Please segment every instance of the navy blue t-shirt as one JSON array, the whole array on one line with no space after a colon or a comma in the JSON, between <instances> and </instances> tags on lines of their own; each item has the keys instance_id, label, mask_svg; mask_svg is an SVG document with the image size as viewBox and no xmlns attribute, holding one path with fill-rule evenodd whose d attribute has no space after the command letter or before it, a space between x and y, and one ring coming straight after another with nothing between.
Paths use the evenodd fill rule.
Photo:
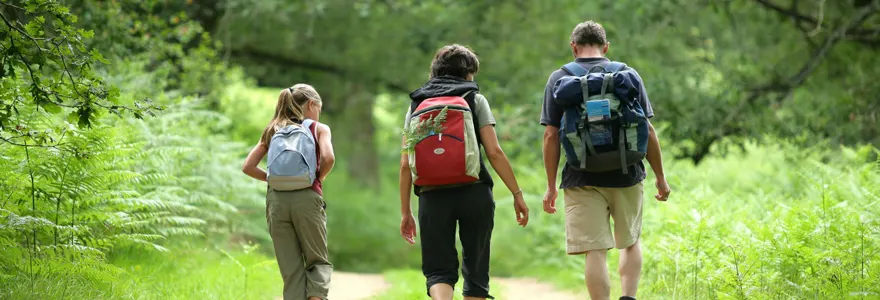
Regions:
<instances>
[{"instance_id":1,"label":"navy blue t-shirt","mask_svg":"<svg viewBox=\"0 0 880 300\"><path fill-rule=\"evenodd\" d=\"M637 184L646 178L645 166L643 162L630 166L626 175L619 170L604 172L587 172L575 170L566 163L563 153L559 165L563 165L561 189L589 186L600 187L629 187ZM551 74L545 87L543 104L540 124L546 126L560 127L563 114L563 108L557 105L554 100L552 91L554 83L563 76L571 75L559 68ZM588 70L595 66L607 64L609 60L603 57L596 57L592 58L577 58L576 62ZM643 83L639 100L647 118L652 118L654 114ZM634 69L627 67L637 73ZM640 76L638 81L642 82Z\"/></svg>"}]
</instances>

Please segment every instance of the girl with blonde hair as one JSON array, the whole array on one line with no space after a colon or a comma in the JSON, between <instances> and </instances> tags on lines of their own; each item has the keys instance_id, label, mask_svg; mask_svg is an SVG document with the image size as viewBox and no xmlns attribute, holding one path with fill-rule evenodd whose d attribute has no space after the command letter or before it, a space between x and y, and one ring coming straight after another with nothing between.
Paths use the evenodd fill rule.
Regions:
<instances>
[{"instance_id":1,"label":"girl with blonde hair","mask_svg":"<svg viewBox=\"0 0 880 300\"><path fill-rule=\"evenodd\" d=\"M327 125L318 122L321 113L322 103L321 97L312 86L305 84L297 84L280 92L273 118L264 130L258 143L249 153L242 167L244 173L256 179L269 182L266 203L267 223L274 246L276 257L284 283L284 300L318 300L327 299L332 268L328 258L325 204L322 192L322 183L333 167L335 159L331 142L331 131ZM285 189L274 186L266 171L257 166L267 154L273 159L270 148L278 132L294 130L298 127L307 127L309 141L307 145L315 147L305 152L315 151L317 165L312 184L306 188L292 189ZM268 162L268 169L272 169L272 162ZM304 157L305 161L311 160Z\"/></svg>"}]
</instances>

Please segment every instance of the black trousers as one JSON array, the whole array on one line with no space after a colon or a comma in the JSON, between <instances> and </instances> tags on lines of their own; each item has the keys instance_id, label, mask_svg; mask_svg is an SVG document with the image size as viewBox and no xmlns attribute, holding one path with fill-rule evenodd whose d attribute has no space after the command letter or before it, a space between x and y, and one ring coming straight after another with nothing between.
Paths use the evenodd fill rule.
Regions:
<instances>
[{"instance_id":1,"label":"black trousers","mask_svg":"<svg viewBox=\"0 0 880 300\"><path fill-rule=\"evenodd\" d=\"M445 283L454 287L458 280L459 261L455 238L457 225L460 225L459 235L462 247L462 268L464 296L479 297L494 299L489 293L489 268L491 235L494 225L494 215L495 205L490 187L485 184L478 183L459 187L439 189L422 192L419 197L419 208L418 215L422 260L422 270L427 282L427 288L439 283Z\"/></svg>"}]
</instances>

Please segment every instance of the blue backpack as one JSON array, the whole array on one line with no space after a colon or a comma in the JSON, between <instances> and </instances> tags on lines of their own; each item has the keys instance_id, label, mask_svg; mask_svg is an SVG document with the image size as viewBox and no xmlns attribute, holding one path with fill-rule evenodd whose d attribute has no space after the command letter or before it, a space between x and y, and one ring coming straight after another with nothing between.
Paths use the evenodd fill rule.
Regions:
<instances>
[{"instance_id":1,"label":"blue backpack","mask_svg":"<svg viewBox=\"0 0 880 300\"><path fill-rule=\"evenodd\" d=\"M647 153L648 129L648 121L638 99L640 94L640 79L636 73L619 62L611 62L604 66L597 66L589 71L576 62L571 62L562 67L571 76L564 76L555 82L553 90L554 101L562 107L564 111L560 129L560 142L568 164L577 171L600 172L620 170L626 175L628 167L642 161Z\"/></svg>"},{"instance_id":2,"label":"blue backpack","mask_svg":"<svg viewBox=\"0 0 880 300\"><path fill-rule=\"evenodd\" d=\"M277 130L270 140L267 156L267 180L269 187L277 191L293 191L311 187L316 179L317 167L316 140L310 129L314 121L307 119L300 124L289 125Z\"/></svg>"}]
</instances>

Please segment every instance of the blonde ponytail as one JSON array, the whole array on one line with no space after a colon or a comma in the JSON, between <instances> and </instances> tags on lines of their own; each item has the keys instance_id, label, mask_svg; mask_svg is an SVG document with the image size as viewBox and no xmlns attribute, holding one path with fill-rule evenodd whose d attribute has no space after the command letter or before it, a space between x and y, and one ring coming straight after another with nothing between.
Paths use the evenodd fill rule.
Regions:
<instances>
[{"instance_id":1,"label":"blonde ponytail","mask_svg":"<svg viewBox=\"0 0 880 300\"><path fill-rule=\"evenodd\" d=\"M305 111L304 107L311 101L317 101L318 104L322 103L321 97L313 87L307 84L297 84L293 86L282 90L279 95L275 111L273 118L264 130L260 140L261 144L268 145L269 141L276 131L288 125L301 123L305 118Z\"/></svg>"}]
</instances>

